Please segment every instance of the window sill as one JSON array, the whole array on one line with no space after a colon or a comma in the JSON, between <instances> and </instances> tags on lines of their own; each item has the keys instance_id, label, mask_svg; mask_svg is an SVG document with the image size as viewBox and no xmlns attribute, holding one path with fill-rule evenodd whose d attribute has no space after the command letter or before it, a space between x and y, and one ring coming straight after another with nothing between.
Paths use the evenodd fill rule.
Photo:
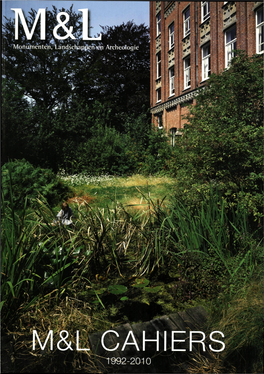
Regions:
<instances>
[{"instance_id":1,"label":"window sill","mask_svg":"<svg viewBox=\"0 0 264 374\"><path fill-rule=\"evenodd\" d=\"M184 42L184 40L188 38L189 36L190 38L191 32L188 33L188 34L183 37L182 42Z\"/></svg>"},{"instance_id":2,"label":"window sill","mask_svg":"<svg viewBox=\"0 0 264 374\"><path fill-rule=\"evenodd\" d=\"M210 22L210 15L209 17L204 20L203 20L199 26L200 28L205 24L207 23L205 22Z\"/></svg>"},{"instance_id":3,"label":"window sill","mask_svg":"<svg viewBox=\"0 0 264 374\"><path fill-rule=\"evenodd\" d=\"M201 84L205 83L208 79L209 80L210 77L204 79L199 83Z\"/></svg>"},{"instance_id":4,"label":"window sill","mask_svg":"<svg viewBox=\"0 0 264 374\"><path fill-rule=\"evenodd\" d=\"M175 93L171 94L168 98L169 99L174 96L175 96Z\"/></svg>"},{"instance_id":5,"label":"window sill","mask_svg":"<svg viewBox=\"0 0 264 374\"><path fill-rule=\"evenodd\" d=\"M189 87L183 88L185 89L181 91L183 92L186 91L192 88L190 87L192 86L187 86Z\"/></svg>"}]
</instances>

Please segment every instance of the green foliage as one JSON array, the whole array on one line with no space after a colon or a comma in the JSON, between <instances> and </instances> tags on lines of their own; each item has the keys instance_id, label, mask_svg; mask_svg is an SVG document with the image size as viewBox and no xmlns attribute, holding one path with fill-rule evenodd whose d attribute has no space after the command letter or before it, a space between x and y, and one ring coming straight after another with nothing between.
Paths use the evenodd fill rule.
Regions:
<instances>
[{"instance_id":1,"label":"green foliage","mask_svg":"<svg viewBox=\"0 0 264 374\"><path fill-rule=\"evenodd\" d=\"M112 127L123 133L125 130L125 123L128 119L140 116L144 107L149 107L150 83L149 54L150 48L149 31L148 27L143 24L137 25L131 20L126 23L112 27L108 26L102 27L102 41L96 42L96 47L100 47L84 53L89 56L81 66L74 83L76 94L88 104L95 101L99 102L104 106L111 110L108 120L107 126ZM115 45L139 46L134 51L128 50L110 50L108 45Z\"/></svg>"},{"instance_id":2,"label":"green foliage","mask_svg":"<svg viewBox=\"0 0 264 374\"><path fill-rule=\"evenodd\" d=\"M108 288L108 292L110 292L112 294L117 295L125 293L127 291L127 287L122 285L110 285Z\"/></svg>"},{"instance_id":3,"label":"green foliage","mask_svg":"<svg viewBox=\"0 0 264 374\"><path fill-rule=\"evenodd\" d=\"M126 136L119 133L113 128L112 128L99 124L93 127L93 136L83 145L83 158L88 161L84 169L94 174L102 174L107 173L119 175L126 174L132 166L125 152Z\"/></svg>"},{"instance_id":4,"label":"green foliage","mask_svg":"<svg viewBox=\"0 0 264 374\"><path fill-rule=\"evenodd\" d=\"M36 49L18 50L12 47L14 34L14 22L10 19L3 24L3 59L5 76L2 105L3 117L3 163L18 158L24 158L34 165L49 168L56 172L61 169L71 173L81 172L100 173L105 171L115 174L131 173L132 169L136 170L130 151L132 141L131 124L142 121L142 114L149 105L149 33L146 25L136 25L133 21L114 27L103 27L103 42L95 42L96 47L88 50L75 50L73 54L69 49L44 50ZM80 46L87 45L91 46L91 42L81 40L80 15L71 8L66 11L70 15L69 27L73 26L75 36ZM54 6L52 11L47 11L47 28L46 42L52 44L53 38L52 31L57 23L57 10ZM38 23L31 41L26 40L23 29L19 28L18 44L37 46L43 42L39 39L40 24ZM139 46L133 51L127 50L107 50L107 45L118 45ZM149 118L141 123L141 127L137 125L137 139L148 127ZM32 9L26 20L29 28L33 27L36 11ZM75 44L73 40L60 39L60 46ZM142 152L144 141L140 140L140 144L135 153ZM103 48L98 50L100 44Z\"/></svg>"},{"instance_id":5,"label":"green foliage","mask_svg":"<svg viewBox=\"0 0 264 374\"><path fill-rule=\"evenodd\" d=\"M5 203L2 221L2 238L5 250L2 256L2 285L2 312L6 322L12 326L9 317L16 319L27 318L27 323L32 324L32 310L41 310L41 304L51 308L52 295L57 296L57 303L65 297L65 305L72 299L80 308L84 305L85 314L90 309L90 323L97 320L110 320L111 324L149 319L167 313L174 313L177 309L214 299L213 307L217 315L214 321L213 330L224 331L227 350L223 353L227 366L233 362L244 372L244 366L239 358L248 352L254 353L254 359L247 360L247 367L252 365L257 369L262 348L254 349L261 337L260 310L263 308L261 282L258 282L258 290L252 288L245 297L243 293L236 303L233 295L245 285L248 285L259 271L259 266L262 262L261 233L254 230L248 217L248 209L239 205L234 207L234 215L230 215L222 196L212 189L208 200L206 195L201 195L200 209L185 205L183 200L174 201L165 208L164 201L156 202L149 200L150 211L146 212L132 213L119 206L109 209L93 209L87 204L79 206L76 210L74 227L70 230L62 226L49 225L54 215L45 203L37 205L38 211L32 214L32 219L36 218L36 222L25 220L22 214L17 215ZM236 308L240 308L240 316L236 321L233 313ZM34 306L35 300L39 300L39 304ZM59 307L56 312L66 309ZM135 314L133 306L138 306ZM10 278L15 275L21 278ZM53 309L52 317L56 314ZM12 257L14 251L16 258ZM227 343L229 337L233 338ZM18 230L18 235L13 234Z\"/></svg>"},{"instance_id":6,"label":"green foliage","mask_svg":"<svg viewBox=\"0 0 264 374\"><path fill-rule=\"evenodd\" d=\"M149 282L149 280L145 278L136 278L135 282L133 282L135 283L131 285L134 287L139 288L144 288L148 286Z\"/></svg>"},{"instance_id":7,"label":"green foliage","mask_svg":"<svg viewBox=\"0 0 264 374\"><path fill-rule=\"evenodd\" d=\"M175 160L180 159L179 165L175 164L175 172L179 178L189 175L189 179L200 181L216 180L223 182L233 182L239 186L243 185L244 189L251 190L253 177L255 190L261 188L262 184L263 136L263 61L262 56L256 55L249 57L242 52L238 51L237 55L232 61L230 68L218 75L212 74L205 89L201 89L196 105L190 107L189 114L186 118L188 122L183 130L184 136L176 138Z\"/></svg>"},{"instance_id":8,"label":"green foliage","mask_svg":"<svg viewBox=\"0 0 264 374\"><path fill-rule=\"evenodd\" d=\"M209 199L204 198L200 206L195 209L191 209L179 200L175 200L166 208L159 207L155 212L155 217L161 228L161 235L165 235L166 243L169 247L168 253L176 258L180 263L182 256L186 253L200 253L202 258L215 258L221 261L231 280L235 277L243 264L246 265L247 271L252 275L254 271L254 265L256 258L257 248L262 239L262 233L260 229L255 226L249 218L250 214L244 205L237 204L233 210L227 208L223 199L211 188ZM238 253L243 254L239 263L234 264L229 262L232 257L238 255Z\"/></svg>"},{"instance_id":9,"label":"green foliage","mask_svg":"<svg viewBox=\"0 0 264 374\"><path fill-rule=\"evenodd\" d=\"M70 99L72 91L73 79L78 69L78 57L87 53L79 50L73 52L68 49L49 49L44 50L36 48L21 51L20 49L13 48L14 40L14 26L15 21L10 19L5 19L3 26L3 57L4 73L9 79L11 78L25 89L24 93L31 98L36 106L40 111L44 109L50 111L55 108L67 105ZM54 41L53 29L57 24L57 18L58 10L54 5L51 11L47 10L46 13L47 22L45 42L51 45ZM40 40L40 22L38 22L32 38L28 40L23 30L20 26L17 43L21 45L34 46L42 45L42 40ZM80 13L75 13L71 6L67 11L70 17L68 25L74 27L74 33L76 38L81 37L81 27L75 27L79 24L81 16ZM25 20L30 30L32 28L36 17L37 11L32 8ZM60 46L65 45L75 45L75 40L70 38L59 41Z\"/></svg>"},{"instance_id":10,"label":"green foliage","mask_svg":"<svg viewBox=\"0 0 264 374\"><path fill-rule=\"evenodd\" d=\"M28 144L30 144L29 136L30 132L29 128L29 124L31 116L30 111L30 106L28 102L24 97L24 89L14 81L3 78L2 81L2 158L1 163L2 165L7 162L11 158L21 158L26 149Z\"/></svg>"},{"instance_id":11,"label":"green foliage","mask_svg":"<svg viewBox=\"0 0 264 374\"><path fill-rule=\"evenodd\" d=\"M167 171L167 161L170 157L172 151L170 146L168 142L168 139L164 130L157 129L153 126L151 130L148 135L148 144L146 149L144 155L143 161L140 169L143 174L148 174L163 173Z\"/></svg>"},{"instance_id":12,"label":"green foliage","mask_svg":"<svg viewBox=\"0 0 264 374\"><path fill-rule=\"evenodd\" d=\"M17 210L23 208L26 197L28 204L33 199L41 195L51 204L56 204L72 193L69 188L61 182L51 170L47 169L43 169L39 167L35 168L26 160L22 159L9 162L2 166L2 188L3 196L6 202L10 202L12 200ZM12 192L10 189L10 183L12 183Z\"/></svg>"},{"instance_id":13,"label":"green foliage","mask_svg":"<svg viewBox=\"0 0 264 374\"><path fill-rule=\"evenodd\" d=\"M259 279L255 279L245 286L241 288L231 297L227 295L220 295L211 306L212 312L210 320L210 331L221 331L225 337L225 349L223 352L222 359L225 363L225 366L231 365L236 367L236 372L251 373L256 372L263 373L263 336L264 332L263 325L263 282Z\"/></svg>"},{"instance_id":14,"label":"green foliage","mask_svg":"<svg viewBox=\"0 0 264 374\"><path fill-rule=\"evenodd\" d=\"M74 102L74 106L69 108L64 112L58 111L53 121L53 134L49 139L55 149L56 156L57 168L62 169L69 173L75 174L81 172L89 173L95 175L108 173L114 175L121 175L130 174L136 171L141 171L147 174L152 174L165 171L166 167L166 161L170 154L171 149L167 142L167 138L164 132L151 127L149 119L149 113L146 111L142 112L138 117L134 116L128 117L124 120L124 131L122 133L114 128L109 126L111 114L111 110L108 106L96 101L90 108L83 102Z\"/></svg>"},{"instance_id":15,"label":"green foliage","mask_svg":"<svg viewBox=\"0 0 264 374\"><path fill-rule=\"evenodd\" d=\"M169 169L177 178L175 189L176 196L192 209L201 208L201 201L210 199L210 187L215 186L231 216L241 205L249 212L248 218L254 227L262 225L263 213L263 79L263 60L261 55L255 55L249 58L244 52L238 51L236 56L232 61L230 68L217 75L213 74L208 81L207 86L201 90L196 99L197 103L189 108L189 113L186 117L188 122L183 130L183 137L176 137L176 142L171 159L169 161Z\"/></svg>"},{"instance_id":16,"label":"green foliage","mask_svg":"<svg viewBox=\"0 0 264 374\"><path fill-rule=\"evenodd\" d=\"M17 212L18 208L23 201L17 200L13 192L17 190L11 175L11 164L8 165L9 179L9 200L6 200L2 190L1 211L1 311L2 321L6 324L10 323L16 316L17 310L24 311L37 301L41 296L41 292L48 286L50 291L57 291L57 301L61 294L65 291L66 275L65 270L72 266L76 259L69 257L75 245L74 240L68 240L65 231L59 230L50 225L51 220L54 216L45 203L40 204L42 208L41 214L29 213L27 207L27 197L24 198L22 209ZM45 230L54 237L51 241L45 231ZM43 220L46 224L42 227ZM44 233L40 232L44 227ZM48 210L48 214L44 212Z\"/></svg>"},{"instance_id":17,"label":"green foliage","mask_svg":"<svg viewBox=\"0 0 264 374\"><path fill-rule=\"evenodd\" d=\"M35 235L36 231L36 224L32 223L30 218L26 213L26 208L27 202L25 199L23 208L19 215L16 213L15 202L12 191L12 184L10 182L10 200L7 204L2 191L1 212L1 301L2 320L4 323L11 319L13 314L22 303L29 297L29 293L33 291L35 284L39 277L36 273L36 269L43 256L36 243Z\"/></svg>"}]
</instances>

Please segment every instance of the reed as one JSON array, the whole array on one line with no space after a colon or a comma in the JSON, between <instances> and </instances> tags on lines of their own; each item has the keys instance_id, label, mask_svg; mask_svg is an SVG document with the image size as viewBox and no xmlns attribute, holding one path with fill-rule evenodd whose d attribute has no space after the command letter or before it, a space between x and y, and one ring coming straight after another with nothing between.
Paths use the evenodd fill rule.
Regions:
<instances>
[{"instance_id":1,"label":"reed","mask_svg":"<svg viewBox=\"0 0 264 374\"><path fill-rule=\"evenodd\" d=\"M238 272L242 265L245 266L248 273L253 274L254 270L254 254L262 241L260 230L253 230L250 226L249 212L246 206L238 205L234 209L227 208L223 200L216 190L211 189L209 198L204 198L200 208L193 211L189 210L180 200L174 200L173 203L165 207L159 206L154 209L155 220L160 226L160 232L164 237L164 230L167 246L163 248L169 248L169 253L180 262L182 254L196 252L202 257L208 258L213 255L214 258L218 258L223 264L229 274L231 280ZM235 268L230 260L237 255L243 253L243 256ZM159 239L154 242L159 244Z\"/></svg>"},{"instance_id":2,"label":"reed","mask_svg":"<svg viewBox=\"0 0 264 374\"><path fill-rule=\"evenodd\" d=\"M263 335L264 331L263 324L263 277L256 277L230 297L229 295L222 295L211 307L212 311L209 322L209 328L214 330L223 332L225 339L225 348L221 358L222 364L226 367L232 365L236 367L236 372L251 373L263 373Z\"/></svg>"},{"instance_id":3,"label":"reed","mask_svg":"<svg viewBox=\"0 0 264 374\"><path fill-rule=\"evenodd\" d=\"M41 261L43 254L41 250L37 245L36 234L38 223L32 219L31 215L26 213L27 202L25 199L24 207L18 214L15 209L12 191L12 178L10 172L10 201L6 202L2 193L2 202L1 241L2 245L1 256L1 302L2 320L4 323L12 317L14 311L21 305L23 301L29 299L34 289L36 282L40 277L36 272L36 266Z\"/></svg>"}]
</instances>

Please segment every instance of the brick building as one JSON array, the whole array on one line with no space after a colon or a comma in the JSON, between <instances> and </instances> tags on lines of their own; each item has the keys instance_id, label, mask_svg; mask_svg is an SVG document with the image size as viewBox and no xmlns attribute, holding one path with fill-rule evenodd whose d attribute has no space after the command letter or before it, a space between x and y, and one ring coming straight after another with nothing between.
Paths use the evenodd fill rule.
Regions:
<instances>
[{"instance_id":1,"label":"brick building","mask_svg":"<svg viewBox=\"0 0 264 374\"><path fill-rule=\"evenodd\" d=\"M182 117L187 111L186 104L195 103L196 88L204 86L211 73L219 73L227 68L234 54L235 49L245 50L248 55L264 52L264 35L263 2L238 2L230 1L226 2L190 1L150 1L150 62L151 90L150 99L152 122L159 127L171 132L173 145L175 135L181 134L179 130L185 126Z\"/></svg>"}]
</instances>

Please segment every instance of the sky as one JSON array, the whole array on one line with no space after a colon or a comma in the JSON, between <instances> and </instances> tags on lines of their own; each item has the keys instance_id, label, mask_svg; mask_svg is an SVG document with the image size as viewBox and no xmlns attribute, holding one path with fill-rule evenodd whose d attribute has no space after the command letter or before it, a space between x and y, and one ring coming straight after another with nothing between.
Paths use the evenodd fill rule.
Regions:
<instances>
[{"instance_id":1,"label":"sky","mask_svg":"<svg viewBox=\"0 0 264 374\"><path fill-rule=\"evenodd\" d=\"M132 20L137 24L141 24L143 23L147 26L149 26L149 1L86 1L87 0L79 1L70 0L72 1L59 0L55 1L51 0L2 0L2 15L8 18L14 18L15 12L10 9L13 8L20 8L23 10L26 17L31 8L37 10L40 8L48 8L48 10L52 10L52 5L56 6L58 10L62 8L68 9L73 4L73 9L76 13L80 9L89 9L90 18L89 25L91 29L90 33L92 37L98 35L102 30L100 26L113 26L122 24Z\"/></svg>"}]
</instances>

